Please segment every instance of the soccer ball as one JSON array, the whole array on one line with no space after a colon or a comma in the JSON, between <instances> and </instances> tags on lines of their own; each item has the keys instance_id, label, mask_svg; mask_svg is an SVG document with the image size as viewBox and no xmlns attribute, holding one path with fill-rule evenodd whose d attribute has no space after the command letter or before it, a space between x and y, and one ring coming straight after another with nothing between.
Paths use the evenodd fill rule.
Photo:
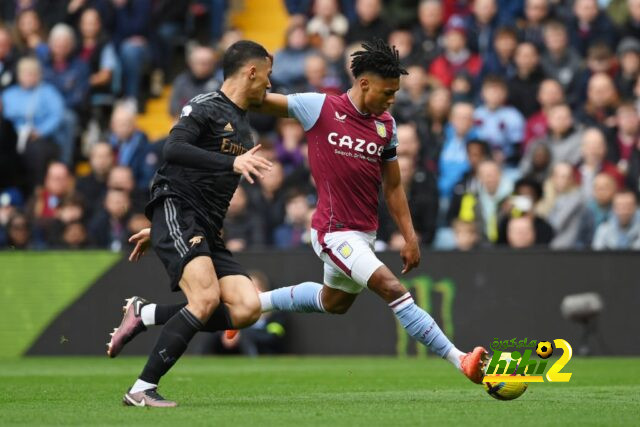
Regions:
<instances>
[{"instance_id":1,"label":"soccer ball","mask_svg":"<svg viewBox=\"0 0 640 427\"><path fill-rule=\"evenodd\" d=\"M528 383L518 382L484 382L484 387L487 393L492 397L498 400L511 400L515 399L519 397L526 391L528 387Z\"/></svg>"},{"instance_id":2,"label":"soccer ball","mask_svg":"<svg viewBox=\"0 0 640 427\"><path fill-rule=\"evenodd\" d=\"M536 354L543 359L547 359L548 358L552 355L553 351L553 349L551 343L547 341L542 341L537 344L536 350Z\"/></svg>"}]
</instances>

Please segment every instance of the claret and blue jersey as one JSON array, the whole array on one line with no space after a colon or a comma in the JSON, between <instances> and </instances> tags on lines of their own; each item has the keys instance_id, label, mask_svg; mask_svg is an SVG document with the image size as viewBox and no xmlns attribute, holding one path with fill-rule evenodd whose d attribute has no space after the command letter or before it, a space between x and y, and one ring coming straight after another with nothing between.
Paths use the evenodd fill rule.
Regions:
<instances>
[{"instance_id":1,"label":"claret and blue jersey","mask_svg":"<svg viewBox=\"0 0 640 427\"><path fill-rule=\"evenodd\" d=\"M288 114L299 121L306 132L312 176L315 180L319 198L317 209L312 220L312 228L322 232L331 232L343 230L351 230L368 232L377 230L378 195L382 179L382 162L396 160L395 148L398 144L395 121L388 112L378 115L362 114L355 106L347 93L337 96L314 93L302 93L287 96Z\"/></svg>"}]
</instances>

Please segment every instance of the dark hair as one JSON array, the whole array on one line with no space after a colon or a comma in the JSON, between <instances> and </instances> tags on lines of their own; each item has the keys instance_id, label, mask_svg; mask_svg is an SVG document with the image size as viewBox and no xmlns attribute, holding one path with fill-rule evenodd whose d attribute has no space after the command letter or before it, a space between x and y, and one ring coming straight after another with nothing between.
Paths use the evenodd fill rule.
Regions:
<instances>
[{"instance_id":1,"label":"dark hair","mask_svg":"<svg viewBox=\"0 0 640 427\"><path fill-rule=\"evenodd\" d=\"M472 145L476 145L480 147L484 155L487 159L491 157L491 150L489 145L486 141L479 139L474 139L476 138L469 140L466 144L467 148Z\"/></svg>"},{"instance_id":2,"label":"dark hair","mask_svg":"<svg viewBox=\"0 0 640 427\"><path fill-rule=\"evenodd\" d=\"M355 79L366 72L370 72L385 78L397 78L408 73L400 64L398 51L379 38L375 38L370 42L361 43L364 50L355 51L352 55L353 59L351 65L351 70Z\"/></svg>"},{"instance_id":3,"label":"dark hair","mask_svg":"<svg viewBox=\"0 0 640 427\"><path fill-rule=\"evenodd\" d=\"M507 84L504 78L498 75L494 74L490 74L486 76L482 82L482 86L489 85L493 85L500 86L505 89L507 89Z\"/></svg>"},{"instance_id":4,"label":"dark hair","mask_svg":"<svg viewBox=\"0 0 640 427\"><path fill-rule=\"evenodd\" d=\"M272 59L272 57L262 45L248 40L242 40L232 44L226 51L223 58L223 78L226 79L234 74L251 59L261 59L268 58Z\"/></svg>"},{"instance_id":5,"label":"dark hair","mask_svg":"<svg viewBox=\"0 0 640 427\"><path fill-rule=\"evenodd\" d=\"M522 187L528 187L533 190L535 199L534 203L538 201L542 198L543 194L543 188L541 184L533 179L532 178L524 177L516 181L514 185L514 193L517 194L518 190Z\"/></svg>"}]
</instances>

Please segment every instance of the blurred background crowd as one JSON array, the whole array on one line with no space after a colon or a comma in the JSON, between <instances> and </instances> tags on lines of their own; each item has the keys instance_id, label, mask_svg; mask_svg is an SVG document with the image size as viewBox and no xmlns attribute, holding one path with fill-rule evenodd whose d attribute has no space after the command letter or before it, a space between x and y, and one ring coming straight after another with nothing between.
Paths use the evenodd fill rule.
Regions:
<instances>
[{"instance_id":1,"label":"blurred background crowd","mask_svg":"<svg viewBox=\"0 0 640 427\"><path fill-rule=\"evenodd\" d=\"M443 250L500 247L570 249L640 249L640 214L637 207L640 182L640 0L284 0L289 15L287 28L273 28L283 39L282 47L274 52L273 90L282 93L309 91L338 94L350 88L349 60L361 41L379 36L395 46L410 75L403 77L392 112L397 124L399 162L415 228L425 246ZM222 81L221 57L226 47L245 36L241 30L230 25L226 0L1 0L0 7L0 249L103 248L126 251L128 235L150 225L143 212L153 174L162 161L162 148L167 135L156 140L135 119L170 85L167 109L175 121L184 105L193 95L218 89ZM229 250L302 248L309 246L309 223L317 197L309 174L304 130L296 121L249 114L256 141L263 145L262 155L274 160L275 168L254 186L242 184L231 201L224 231ZM399 249L404 243L385 207L381 205L377 249Z\"/></svg>"}]
</instances>

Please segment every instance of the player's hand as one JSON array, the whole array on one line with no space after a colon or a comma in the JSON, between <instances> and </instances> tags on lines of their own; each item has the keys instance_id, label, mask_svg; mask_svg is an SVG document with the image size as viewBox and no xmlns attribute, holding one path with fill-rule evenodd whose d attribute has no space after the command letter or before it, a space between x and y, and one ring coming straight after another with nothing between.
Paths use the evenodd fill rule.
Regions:
<instances>
[{"instance_id":1,"label":"player's hand","mask_svg":"<svg viewBox=\"0 0 640 427\"><path fill-rule=\"evenodd\" d=\"M418 242L417 238L414 238L404 244L403 248L401 250L400 254L403 261L403 268L401 274L405 274L414 268L417 267L420 261L420 251Z\"/></svg>"},{"instance_id":2,"label":"player's hand","mask_svg":"<svg viewBox=\"0 0 640 427\"><path fill-rule=\"evenodd\" d=\"M257 151L262 147L260 143L247 152L235 158L233 165L233 169L235 173L241 174L246 178L249 183L253 184L254 182L252 175L262 179L264 177L262 172L271 170L272 164L271 162L264 158L256 155Z\"/></svg>"},{"instance_id":3,"label":"player's hand","mask_svg":"<svg viewBox=\"0 0 640 427\"><path fill-rule=\"evenodd\" d=\"M148 248L150 244L150 238L151 228L146 228L135 234L128 239L129 243L136 243L136 245L132 251L129 257L129 261L132 262L138 261Z\"/></svg>"}]
</instances>

